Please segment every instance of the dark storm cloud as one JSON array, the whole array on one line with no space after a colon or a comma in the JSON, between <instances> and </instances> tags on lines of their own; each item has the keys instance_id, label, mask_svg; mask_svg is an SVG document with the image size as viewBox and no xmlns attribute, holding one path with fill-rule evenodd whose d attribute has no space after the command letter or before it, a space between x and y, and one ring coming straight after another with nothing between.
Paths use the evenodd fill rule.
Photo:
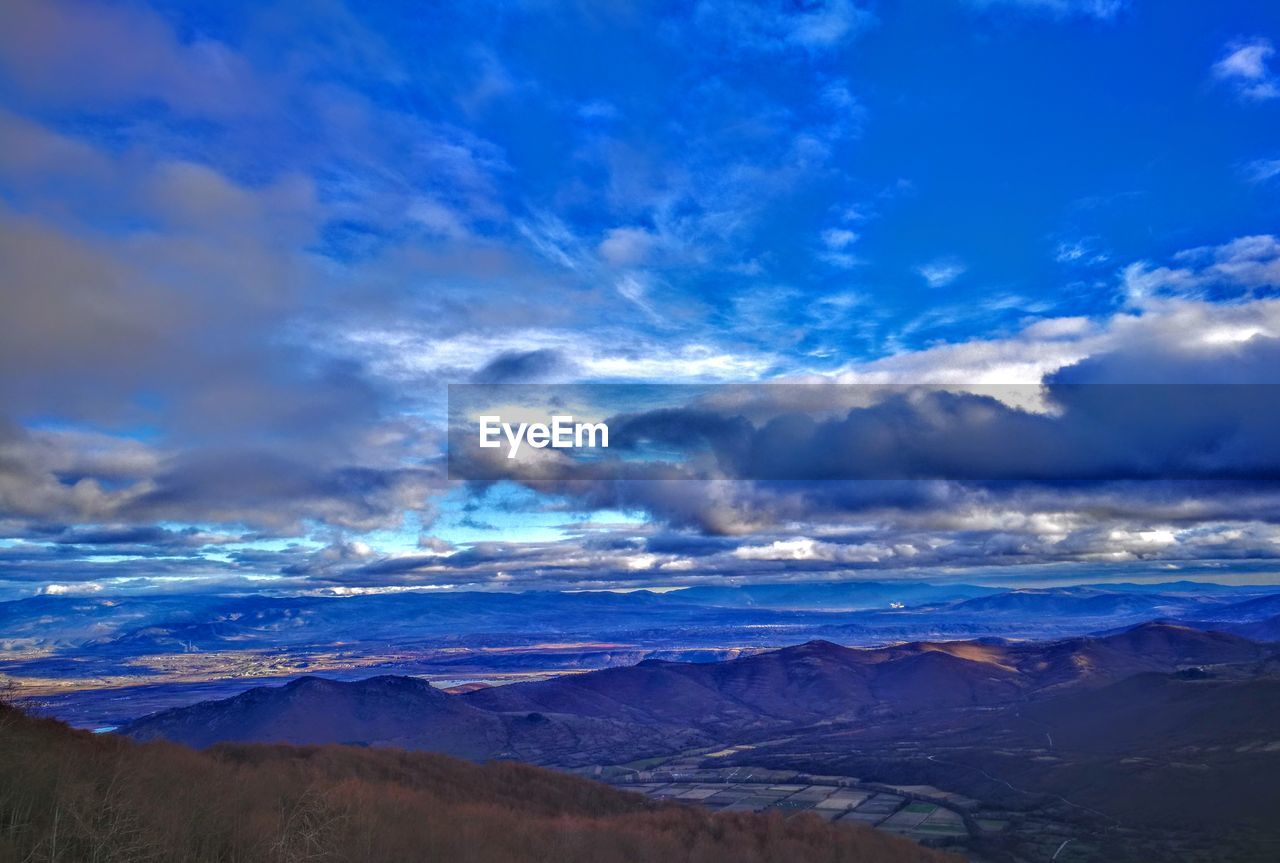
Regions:
<instances>
[{"instance_id":1,"label":"dark storm cloud","mask_svg":"<svg viewBox=\"0 0 1280 863\"><path fill-rule=\"evenodd\" d=\"M1197 525L1280 525L1280 440L1273 434L1280 417L1275 368L1277 340L1261 336L1228 342L1181 345L1168 341L1157 318L1144 339L1142 332L1054 375L1043 388L1031 388L1039 401L1028 411L1015 389L977 388L979 393L907 388L842 411L839 387L755 387L756 396L695 400L691 407L615 415L609 422L625 460L601 474L600 466L553 456L520 467L522 481L540 491L564 496L588 507L646 511L665 524L747 542L788 536L777 528L875 524L891 546L896 538L935 539L913 551L913 566L1043 560L1116 554L1199 557L1224 551L1231 541L1195 535ZM1098 525L1112 525L1121 537L1154 524L1185 532L1191 548L1128 547ZM1276 534L1248 529L1239 539L1245 557L1270 558L1276 554ZM650 550L690 558L701 556L658 538L650 538ZM624 457L647 449L666 458L637 463ZM991 390L1018 398L992 399ZM862 474L881 479L837 479Z\"/></svg>"},{"instance_id":2,"label":"dark storm cloud","mask_svg":"<svg viewBox=\"0 0 1280 863\"><path fill-rule=\"evenodd\" d=\"M159 517L176 512L185 512L188 518L226 522L240 519L285 529L297 529L299 518L311 518L338 526L367 530L383 524L390 518L421 503L438 476L434 471L405 468L388 469L350 466L326 469L304 459L292 459L277 453L236 451L232 452L205 451L179 460L156 477L156 489L136 497L123 511L137 518Z\"/></svg>"},{"instance_id":3,"label":"dark storm cloud","mask_svg":"<svg viewBox=\"0 0 1280 863\"><path fill-rule=\"evenodd\" d=\"M1155 523L1190 526L1202 521L1241 521L1280 524L1280 491L1274 482L1249 480L1057 482L965 482L934 480L861 481L855 480L801 481L723 480L715 481L689 479L676 481L652 481L536 483L536 487L572 497L583 506L644 510L668 525L694 529L718 538L766 535L785 524L807 525L810 530L855 521L882 524L889 533L911 529L947 531L974 520L1007 521L1011 512L1019 522L1037 513L1073 514L1084 520L1118 524ZM697 552L672 549L673 553L688 555Z\"/></svg>"},{"instance_id":4,"label":"dark storm cloud","mask_svg":"<svg viewBox=\"0 0 1280 863\"><path fill-rule=\"evenodd\" d=\"M128 440L114 453L118 440L107 436L85 440L56 433L32 433L10 427L8 440L0 436L0 503L8 514L37 521L129 522L141 529L151 521L172 521L257 526L276 533L298 531L307 520L364 531L398 520L406 510L430 511L429 497L443 482L440 469L427 464L415 467L398 463L414 447L417 437L409 433L398 444L373 453L382 463L362 463L370 453L346 454L330 434L319 432L309 440L305 421L296 427L297 443L275 446L210 446L189 450L157 449ZM98 445L105 450L86 458L86 448Z\"/></svg>"},{"instance_id":5,"label":"dark storm cloud","mask_svg":"<svg viewBox=\"0 0 1280 863\"><path fill-rule=\"evenodd\" d=\"M974 507L1031 506L1033 511L1073 508L1112 518L1146 517L1177 521L1201 517L1269 519L1275 511L1273 496L1280 470L1280 385L1083 385L1055 382L1036 392L1044 400L1031 411L1010 397L1026 392L951 392L925 388L813 387L832 407L813 416L788 409L804 387L766 386L755 389L776 396L783 407L774 417L737 414L730 399L718 410L702 406L713 400L701 393L691 408L667 408L610 418L610 455L583 460L546 450L525 461L471 448L463 453L487 459L485 468L520 480L538 491L566 496L589 508L641 509L672 525L693 527L711 534L747 534L790 521L805 523L858 514L946 513ZM752 412L759 414L764 396L753 396ZM846 411L834 407L848 401L862 404ZM1234 505L1247 497L1249 508Z\"/></svg>"},{"instance_id":6,"label":"dark storm cloud","mask_svg":"<svg viewBox=\"0 0 1280 863\"><path fill-rule=\"evenodd\" d=\"M703 557L731 550L737 544L724 538L691 533L664 532L645 539L645 550L659 554L671 554L689 557Z\"/></svg>"},{"instance_id":7,"label":"dark storm cloud","mask_svg":"<svg viewBox=\"0 0 1280 863\"><path fill-rule=\"evenodd\" d=\"M102 546L114 551L123 547L182 548L193 548L232 541L237 538L230 535L214 535L192 528L177 530L148 525L125 525L121 526L66 527L45 533L48 539L61 545L75 545Z\"/></svg>"},{"instance_id":8,"label":"dark storm cloud","mask_svg":"<svg viewBox=\"0 0 1280 863\"><path fill-rule=\"evenodd\" d=\"M1274 384L1280 374L1280 339L1258 334L1236 344L1223 346L1213 351L1189 352L1155 340L1124 346L1116 350L1090 357L1057 372L1048 379L1051 384L1125 384L1142 383L1167 384ZM1270 405L1263 403L1260 407L1269 409Z\"/></svg>"},{"instance_id":9,"label":"dark storm cloud","mask_svg":"<svg viewBox=\"0 0 1280 863\"><path fill-rule=\"evenodd\" d=\"M46 583L89 583L133 578L157 581L169 578L181 579L210 577L225 578L255 574L253 570L200 555L198 548L180 549L157 547L146 544L114 547L34 544L20 543L0 548L0 594L7 585L26 585Z\"/></svg>"},{"instance_id":10,"label":"dark storm cloud","mask_svg":"<svg viewBox=\"0 0 1280 863\"><path fill-rule=\"evenodd\" d=\"M1048 409L1030 410L1011 402L1020 391L946 392L937 389L817 386L835 404L859 400L873 402L832 418L784 410L757 423L741 415L696 407L664 409L609 418L611 456L652 447L689 453L688 459L673 463L690 476L785 480L877 479L1024 480L1065 481L1089 479L1280 478L1280 439L1270 432L1280 420L1280 385L1264 384L1081 384L1050 382L1042 393ZM606 475L614 463L596 458L580 473L568 462L569 476ZM768 392L792 389L777 385L758 388ZM628 476L643 476L630 464Z\"/></svg>"},{"instance_id":11,"label":"dark storm cloud","mask_svg":"<svg viewBox=\"0 0 1280 863\"><path fill-rule=\"evenodd\" d=\"M817 422L801 416L780 417L760 427L737 458L723 459L736 475L807 479L850 477L893 478L1095 480L1135 478L1280 478L1280 441L1269 431L1280 418L1280 386L1079 386L1049 385L1046 396L1058 413L1029 413L981 395L938 393L920 397L893 397L871 408L853 410L842 420Z\"/></svg>"}]
</instances>

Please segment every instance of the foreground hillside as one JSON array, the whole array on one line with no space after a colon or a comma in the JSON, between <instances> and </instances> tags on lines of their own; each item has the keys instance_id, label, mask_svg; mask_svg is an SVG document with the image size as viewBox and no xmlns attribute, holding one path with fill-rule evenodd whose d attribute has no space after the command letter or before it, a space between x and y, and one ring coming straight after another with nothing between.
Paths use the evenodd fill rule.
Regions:
<instances>
[{"instance_id":1,"label":"foreground hillside","mask_svg":"<svg viewBox=\"0 0 1280 863\"><path fill-rule=\"evenodd\" d=\"M96 736L0 707L0 861L183 861L433 861L688 861L694 863L737 861L888 863L957 859L857 825L829 825L812 816L785 819L749 813L716 814L677 805L660 805L583 780L532 767L503 763L478 766L438 755L343 747L223 746L202 753L169 744L139 744L111 735Z\"/></svg>"}]
</instances>

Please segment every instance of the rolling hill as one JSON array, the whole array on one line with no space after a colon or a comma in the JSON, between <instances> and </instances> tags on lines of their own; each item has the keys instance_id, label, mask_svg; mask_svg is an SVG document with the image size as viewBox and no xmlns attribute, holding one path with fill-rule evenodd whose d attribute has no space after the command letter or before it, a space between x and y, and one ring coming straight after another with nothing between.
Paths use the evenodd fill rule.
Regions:
<instances>
[{"instance_id":1,"label":"rolling hill","mask_svg":"<svg viewBox=\"0 0 1280 863\"><path fill-rule=\"evenodd\" d=\"M340 682L307 675L278 688L259 687L227 700L206 702L184 714L171 711L158 715L134 736L139 739L174 739L195 747L205 747L218 742L311 743L355 743L412 750L429 748L463 757L489 758L504 748L506 732L497 716L471 707L415 678L385 675L356 682Z\"/></svg>"},{"instance_id":2,"label":"rolling hill","mask_svg":"<svg viewBox=\"0 0 1280 863\"><path fill-rule=\"evenodd\" d=\"M511 758L529 762L579 763L586 755L610 750L622 757L638 757L706 743L696 732L624 722L582 714L498 713L478 708L419 679L389 675L349 682L307 676L278 687L257 687L232 698L208 701L151 715L119 730L138 740L168 740L199 748L222 742L249 742L303 744L340 743L437 752L475 760Z\"/></svg>"}]
</instances>

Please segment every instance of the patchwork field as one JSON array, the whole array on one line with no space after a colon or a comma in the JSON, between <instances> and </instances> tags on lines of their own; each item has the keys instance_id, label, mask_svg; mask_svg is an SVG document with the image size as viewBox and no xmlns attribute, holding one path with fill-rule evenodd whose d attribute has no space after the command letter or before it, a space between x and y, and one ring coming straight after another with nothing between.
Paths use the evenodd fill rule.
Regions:
<instances>
[{"instance_id":1,"label":"patchwork field","mask_svg":"<svg viewBox=\"0 0 1280 863\"><path fill-rule=\"evenodd\" d=\"M902 789L902 794L881 786L865 786L845 777L786 776L777 771L686 767L652 772L640 781L626 781L635 777L612 777L619 785L657 799L698 805L717 811L777 811L789 814L808 812L826 820L870 825L920 841L948 838L965 839L971 835L970 823L975 831L1000 830L1005 824L996 821L967 819L966 813L977 806L976 801L926 785Z\"/></svg>"}]
</instances>

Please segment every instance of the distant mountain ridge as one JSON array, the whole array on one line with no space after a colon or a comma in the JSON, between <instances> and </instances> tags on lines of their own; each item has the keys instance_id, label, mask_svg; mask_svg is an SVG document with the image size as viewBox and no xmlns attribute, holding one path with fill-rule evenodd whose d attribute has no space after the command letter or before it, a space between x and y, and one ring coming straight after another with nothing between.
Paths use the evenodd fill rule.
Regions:
<instances>
[{"instance_id":1,"label":"distant mountain ridge","mask_svg":"<svg viewBox=\"0 0 1280 863\"><path fill-rule=\"evenodd\" d=\"M907 644L875 649L849 648L821 640L717 663L679 663L651 660L635 665L447 695L418 679L390 676L343 683L308 676L281 687L261 687L232 698L166 711L128 723L120 732L139 739L163 738L201 747L224 740L303 743L340 742L442 751L470 758L513 757L528 761L566 765L603 761L613 763L700 746L730 736L860 717L908 716L916 711L1000 705L1081 687L1098 687L1144 672L1170 672L1185 667L1257 662L1271 654L1267 647L1237 636L1151 622L1108 636L1030 643L995 640Z\"/></svg>"},{"instance_id":2,"label":"distant mountain ridge","mask_svg":"<svg viewBox=\"0 0 1280 863\"><path fill-rule=\"evenodd\" d=\"M83 654L110 650L123 653L188 646L204 650L241 646L361 641L374 639L445 638L458 642L457 633L582 635L595 638L636 629L695 627L709 629L766 623L818 629L848 623L850 611L870 628L905 624L922 616L923 608L943 626L986 620L992 611L1088 618L1117 613L1168 618L1234 621L1256 620L1280 614L1280 587L1247 588L1185 582L1007 589L961 584L848 581L690 587L663 593L642 590L629 593L484 592L414 593L346 597L302 596L165 596L85 597L43 596L0 602L0 642L10 646L75 647Z\"/></svg>"},{"instance_id":3,"label":"distant mountain ridge","mask_svg":"<svg viewBox=\"0 0 1280 863\"><path fill-rule=\"evenodd\" d=\"M1002 589L967 584L943 585L920 582L898 581L846 581L834 582L782 583L733 586L698 586L671 591L667 596L691 604L741 608L748 607L795 610L864 610L890 607L893 602L905 605L936 604L1001 593Z\"/></svg>"},{"instance_id":4,"label":"distant mountain ridge","mask_svg":"<svg viewBox=\"0 0 1280 863\"><path fill-rule=\"evenodd\" d=\"M1179 582L1012 589L905 581L853 581L697 587L661 593L441 592L342 597L308 596L45 596L0 603L0 673L21 683L32 707L88 728L118 725L130 719L129 705L143 704L142 713L238 694L247 678L278 685L303 672L346 681L383 673L442 681L442 686L630 666L649 658L698 662L717 661L817 639L857 646L999 638L1043 641L1113 631L1157 618L1264 641L1280 641L1280 587L1245 587ZM194 667L174 654L208 654Z\"/></svg>"}]
</instances>

